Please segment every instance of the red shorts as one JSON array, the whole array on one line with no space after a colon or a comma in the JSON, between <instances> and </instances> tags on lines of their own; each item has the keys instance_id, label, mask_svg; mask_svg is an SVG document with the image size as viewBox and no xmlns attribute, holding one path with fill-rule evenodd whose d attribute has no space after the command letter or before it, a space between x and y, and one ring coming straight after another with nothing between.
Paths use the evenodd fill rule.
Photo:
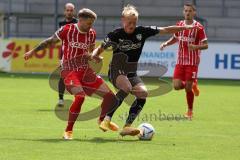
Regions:
<instances>
[{"instance_id":1,"label":"red shorts","mask_svg":"<svg viewBox=\"0 0 240 160\"><path fill-rule=\"evenodd\" d=\"M173 78L175 79L179 79L183 81L195 81L197 80L198 66L182 65L176 65L175 67L174 74Z\"/></svg>"},{"instance_id":2,"label":"red shorts","mask_svg":"<svg viewBox=\"0 0 240 160\"><path fill-rule=\"evenodd\" d=\"M64 80L64 83L68 92L72 94L71 91L72 88L74 87L78 87L78 86L82 87L85 93L90 96L91 95L104 83L103 79L99 76L97 76L95 72L91 69L90 68L86 69L83 69L79 71L70 71L64 70L61 72L61 76Z\"/></svg>"}]
</instances>

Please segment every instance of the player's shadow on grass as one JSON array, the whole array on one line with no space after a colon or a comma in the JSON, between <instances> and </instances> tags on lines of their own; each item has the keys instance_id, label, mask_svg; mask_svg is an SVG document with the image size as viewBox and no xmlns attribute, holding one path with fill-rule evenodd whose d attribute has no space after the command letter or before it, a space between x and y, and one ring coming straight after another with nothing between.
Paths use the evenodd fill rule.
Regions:
<instances>
[{"instance_id":1,"label":"player's shadow on grass","mask_svg":"<svg viewBox=\"0 0 240 160\"><path fill-rule=\"evenodd\" d=\"M71 140L70 141L59 138L40 139L36 139L18 138L8 139L4 138L4 140L21 141L25 141L29 142L30 141L35 142L52 143L73 143L77 142L82 143L84 142L89 143L101 144L108 143L116 143L114 144L121 143L136 143L136 142L141 144L148 145L153 145L160 146L158 145L165 146L170 146L174 147L177 145L174 143L160 143L156 141L141 141L137 139L126 139L121 137L111 138L94 137L89 139L87 138L79 138Z\"/></svg>"},{"instance_id":2,"label":"player's shadow on grass","mask_svg":"<svg viewBox=\"0 0 240 160\"><path fill-rule=\"evenodd\" d=\"M132 139L116 138L105 138L99 137L95 137L93 138L77 138L70 141L71 142L80 142L95 143L112 143L117 142L115 143L122 142L135 142L140 140L136 139ZM39 140L34 140L36 141L47 142L54 143L65 142L69 142L69 141L62 139L37 139Z\"/></svg>"},{"instance_id":3,"label":"player's shadow on grass","mask_svg":"<svg viewBox=\"0 0 240 160\"><path fill-rule=\"evenodd\" d=\"M119 138L105 138L99 137L96 137L92 138L80 138L80 139L78 138L71 140L70 141L59 138L55 138L51 139L52 138L46 139L33 139L21 138L11 139L11 140L28 141L40 142L53 143L64 143L71 142L69 143L74 142L80 142L97 143L110 143L117 142L115 143L122 142L135 142L140 140L136 139L126 139L118 137Z\"/></svg>"},{"instance_id":4,"label":"player's shadow on grass","mask_svg":"<svg viewBox=\"0 0 240 160\"><path fill-rule=\"evenodd\" d=\"M104 143L119 142L135 142L140 140L136 139L125 139L121 137L115 138L107 138L97 137L93 137L95 138L87 139L75 139L75 141L85 142L96 143Z\"/></svg>"}]
</instances>

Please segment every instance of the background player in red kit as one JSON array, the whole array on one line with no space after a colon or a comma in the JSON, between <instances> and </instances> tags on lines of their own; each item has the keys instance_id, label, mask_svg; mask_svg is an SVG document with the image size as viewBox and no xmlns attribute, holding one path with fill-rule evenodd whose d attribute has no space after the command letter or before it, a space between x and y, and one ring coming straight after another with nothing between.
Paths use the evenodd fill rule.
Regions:
<instances>
[{"instance_id":1,"label":"background player in red kit","mask_svg":"<svg viewBox=\"0 0 240 160\"><path fill-rule=\"evenodd\" d=\"M96 57L90 56L95 47L95 43L96 35L95 31L91 28L97 16L94 12L89 9L84 8L80 10L78 14L79 22L75 24L68 24L64 26L57 30L55 34L49 38L41 42L37 47L26 53L25 53L24 57L26 60L30 58L32 54L47 47L52 44L62 41L62 46L63 54L61 68L62 70L61 75L64 81L66 88L69 92L75 96L75 99L72 104L69 110L69 114L68 123L64 133L63 138L68 140L73 138L72 137L73 126L80 112L82 104L86 95L90 96L94 93L102 97L103 101L101 105L102 107L102 111L101 115L112 108L117 104L117 100L114 94L108 87L100 76L97 76L95 72L89 67L88 60L95 57L95 60L100 60ZM118 128L118 126L111 122L109 122L109 129L116 131ZM100 121L104 119L104 117L100 117Z\"/></svg>"},{"instance_id":2,"label":"background player in red kit","mask_svg":"<svg viewBox=\"0 0 240 160\"><path fill-rule=\"evenodd\" d=\"M178 57L174 72L173 81L173 85L175 90L185 89L188 107L188 110L185 116L191 119L193 115L193 111L194 93L197 97L199 94L199 90L197 87L197 80L198 66L200 62L200 51L208 48L207 36L206 36L204 28L200 23L193 19L196 14L196 9L194 5L190 4L185 4L183 12L184 20L178 22L177 24L178 26L191 25L198 26L198 29L188 30L183 31L176 33L167 41L161 44L160 49L163 50L167 46L171 45L177 42L179 43L178 52Z\"/></svg>"},{"instance_id":3,"label":"background player in red kit","mask_svg":"<svg viewBox=\"0 0 240 160\"><path fill-rule=\"evenodd\" d=\"M59 28L67 24L76 23L78 22L76 18L74 16L75 12L75 8L74 4L70 3L66 3L64 7L64 20L59 22ZM65 85L62 77L60 77L58 84L58 88L59 98L58 105L59 107L63 107L64 105L64 99ZM62 58L63 50L62 52L61 50L60 61Z\"/></svg>"}]
</instances>

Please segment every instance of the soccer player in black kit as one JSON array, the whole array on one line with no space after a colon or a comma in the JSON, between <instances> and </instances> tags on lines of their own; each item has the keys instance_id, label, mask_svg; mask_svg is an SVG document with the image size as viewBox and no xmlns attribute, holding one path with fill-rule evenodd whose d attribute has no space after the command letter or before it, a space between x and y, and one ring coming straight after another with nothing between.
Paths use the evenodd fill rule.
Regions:
<instances>
[{"instance_id":1,"label":"soccer player in black kit","mask_svg":"<svg viewBox=\"0 0 240 160\"><path fill-rule=\"evenodd\" d=\"M74 4L70 3L66 3L64 7L64 18L65 16L64 20L59 22L59 28L67 24L76 23L78 22L76 18L74 16L75 12L75 8ZM58 105L59 107L63 107L64 105L64 97L65 87L63 79L60 77L58 84L58 88L59 98ZM62 53L61 51L60 60L62 59Z\"/></svg>"},{"instance_id":2,"label":"soccer player in black kit","mask_svg":"<svg viewBox=\"0 0 240 160\"><path fill-rule=\"evenodd\" d=\"M148 95L147 89L140 77L137 74L137 64L139 59L146 39L157 34L172 34L181 31L194 28L193 26L184 26L154 27L150 27L136 26L138 19L138 12L135 7L131 5L127 5L122 12L122 28L115 29L113 32L108 33L101 45L96 48L93 52L92 57L95 59L99 58L100 61L102 57L100 55L104 50L111 46L113 49L113 57L110 65L109 72L109 78L111 82L118 90L116 95L118 99L118 106L120 106L123 100L127 97L129 93L133 94L136 98L130 108L128 117L122 130L119 134L123 136L128 135L134 136L139 134L140 130L131 126L131 125L142 109L146 101L146 98ZM109 130L109 122L114 113L118 109L115 106L115 109L108 112L102 122L100 122L100 128L104 130Z\"/></svg>"}]
</instances>

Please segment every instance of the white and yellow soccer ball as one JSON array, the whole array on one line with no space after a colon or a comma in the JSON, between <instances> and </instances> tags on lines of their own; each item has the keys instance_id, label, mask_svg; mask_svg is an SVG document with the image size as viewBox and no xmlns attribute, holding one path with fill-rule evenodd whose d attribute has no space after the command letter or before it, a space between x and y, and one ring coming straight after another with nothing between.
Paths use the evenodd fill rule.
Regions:
<instances>
[{"instance_id":1,"label":"white and yellow soccer ball","mask_svg":"<svg viewBox=\"0 0 240 160\"><path fill-rule=\"evenodd\" d=\"M139 125L138 128L140 130L140 134L138 136L139 140L152 140L154 133L155 135L155 130L153 126L151 124L147 123L143 123Z\"/></svg>"}]
</instances>

